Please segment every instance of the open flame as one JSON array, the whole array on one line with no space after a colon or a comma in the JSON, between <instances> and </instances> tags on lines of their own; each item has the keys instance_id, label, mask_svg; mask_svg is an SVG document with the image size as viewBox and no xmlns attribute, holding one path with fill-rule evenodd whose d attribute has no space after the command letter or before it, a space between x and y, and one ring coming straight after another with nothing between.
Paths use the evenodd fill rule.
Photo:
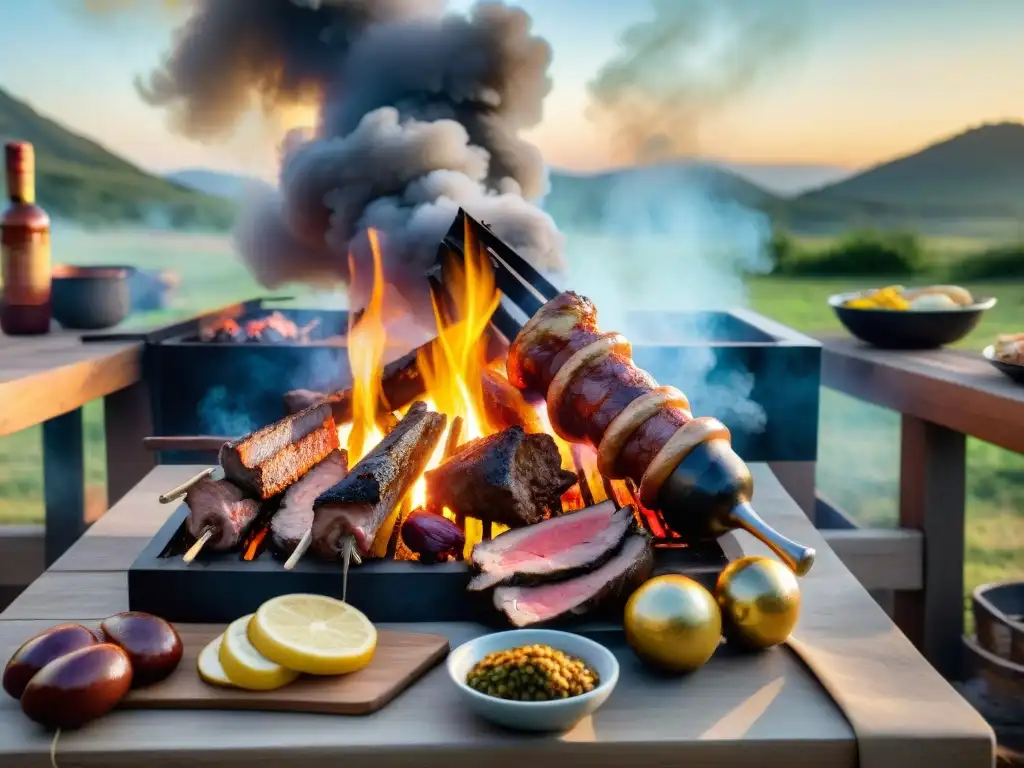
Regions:
<instances>
[{"instance_id":1,"label":"open flame","mask_svg":"<svg viewBox=\"0 0 1024 768\"><path fill-rule=\"evenodd\" d=\"M487 365L488 325L501 300L490 259L478 244L467 222L462 259L451 257L444 270L445 291L431 291L438 337L420 350L416 361L425 384L424 400L430 408L448 415L448 427L427 465L426 471L441 465L450 442L452 426L457 420L462 425L457 435L458 445L500 431L504 425L490 423L483 399L483 375ZM388 348L388 326L384 311L385 290L380 239L376 230L369 231L374 273L370 298L361 316L350 328L347 348L352 380L352 421L339 427L339 442L347 447L352 467L383 438L381 411L384 361ZM564 467L575 472L582 482L562 496L562 512L571 511L611 498L619 506L630 503L639 506L635 491L622 481L610 481L600 476L594 450L568 444L553 433L544 408L537 408L537 423L557 441ZM382 529L372 548L376 556L383 556L394 527L405 513L417 508L430 508L425 477L421 476L393 516ZM447 507L442 514L461 524L465 530L467 558L475 544L507 529L472 519L459 520ZM407 407L393 412L395 417L402 416ZM351 275L357 266L350 257ZM384 402L385 417L392 413Z\"/></svg>"}]
</instances>

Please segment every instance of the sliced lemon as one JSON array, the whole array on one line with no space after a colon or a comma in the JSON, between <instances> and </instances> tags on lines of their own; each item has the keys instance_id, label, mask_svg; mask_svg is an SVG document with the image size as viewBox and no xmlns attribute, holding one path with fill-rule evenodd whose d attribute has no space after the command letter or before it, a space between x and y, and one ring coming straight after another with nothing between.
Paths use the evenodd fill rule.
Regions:
<instances>
[{"instance_id":1,"label":"sliced lemon","mask_svg":"<svg viewBox=\"0 0 1024 768\"><path fill-rule=\"evenodd\" d=\"M247 633L247 629L253 614L241 618L230 624L224 634L219 656L220 661L228 679L238 687L251 690L271 690L279 688L293 681L298 676L298 672L284 667L264 657L250 642Z\"/></svg>"},{"instance_id":2,"label":"sliced lemon","mask_svg":"<svg viewBox=\"0 0 1024 768\"><path fill-rule=\"evenodd\" d=\"M225 672L219 658L223 637L223 633L205 646L198 656L197 666L200 677L206 682L213 685L228 687L235 687Z\"/></svg>"},{"instance_id":3,"label":"sliced lemon","mask_svg":"<svg viewBox=\"0 0 1024 768\"><path fill-rule=\"evenodd\" d=\"M253 646L266 657L288 668L315 675L333 675L350 673L366 667L373 658L377 639L376 629L364 614L347 603L328 597L310 594L293 594L271 599L260 607L249 627L249 636Z\"/></svg>"}]
</instances>

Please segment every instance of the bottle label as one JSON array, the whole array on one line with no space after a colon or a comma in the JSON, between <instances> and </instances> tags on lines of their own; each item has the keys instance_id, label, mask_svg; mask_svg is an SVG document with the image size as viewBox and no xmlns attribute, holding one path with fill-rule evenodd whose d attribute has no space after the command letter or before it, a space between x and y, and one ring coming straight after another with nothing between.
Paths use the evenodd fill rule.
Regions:
<instances>
[{"instance_id":1,"label":"bottle label","mask_svg":"<svg viewBox=\"0 0 1024 768\"><path fill-rule=\"evenodd\" d=\"M30 231L12 227L3 229L0 253L0 267L3 279L3 302L8 305L40 305L49 301L51 286L50 236L48 231Z\"/></svg>"}]
</instances>

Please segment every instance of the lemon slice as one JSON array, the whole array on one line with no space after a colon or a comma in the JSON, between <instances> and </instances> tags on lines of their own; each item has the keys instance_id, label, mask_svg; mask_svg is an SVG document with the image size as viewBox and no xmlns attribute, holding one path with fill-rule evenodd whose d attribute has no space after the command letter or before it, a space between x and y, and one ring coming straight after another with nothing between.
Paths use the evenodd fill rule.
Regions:
<instances>
[{"instance_id":1,"label":"lemon slice","mask_svg":"<svg viewBox=\"0 0 1024 768\"><path fill-rule=\"evenodd\" d=\"M220 661L219 656L223 640L223 633L205 646L198 656L197 667L200 678L209 684L226 687L235 687L226 674Z\"/></svg>"},{"instance_id":2,"label":"lemon slice","mask_svg":"<svg viewBox=\"0 0 1024 768\"><path fill-rule=\"evenodd\" d=\"M219 659L228 679L238 687L251 690L271 690L279 688L293 681L298 676L298 672L281 666L267 659L254 648L247 636L247 628L254 615L250 614L241 618L230 624L224 634Z\"/></svg>"},{"instance_id":3,"label":"lemon slice","mask_svg":"<svg viewBox=\"0 0 1024 768\"><path fill-rule=\"evenodd\" d=\"M354 672L367 666L373 658L377 639L376 629L364 614L347 603L328 597L310 594L293 594L271 599L260 607L249 627L249 636L252 643L264 656L288 668L315 675L334 675Z\"/></svg>"}]
</instances>

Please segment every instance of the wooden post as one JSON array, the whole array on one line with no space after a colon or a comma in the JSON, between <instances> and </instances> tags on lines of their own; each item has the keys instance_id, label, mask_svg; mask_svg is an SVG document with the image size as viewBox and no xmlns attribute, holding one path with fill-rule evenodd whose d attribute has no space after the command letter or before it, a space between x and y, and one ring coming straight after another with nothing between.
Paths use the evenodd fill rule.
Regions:
<instances>
[{"instance_id":1,"label":"wooden post","mask_svg":"<svg viewBox=\"0 0 1024 768\"><path fill-rule=\"evenodd\" d=\"M965 497L965 435L905 413L902 417L900 493L900 527L920 530L924 536L924 590L915 592L897 592L894 597L893 616L895 622L938 670L948 679L957 679L961 671L964 599Z\"/></svg>"},{"instance_id":2,"label":"wooden post","mask_svg":"<svg viewBox=\"0 0 1024 768\"><path fill-rule=\"evenodd\" d=\"M85 487L83 437L83 416L81 407L43 423L43 453L45 520L45 559L48 568L85 532Z\"/></svg>"},{"instance_id":3,"label":"wooden post","mask_svg":"<svg viewBox=\"0 0 1024 768\"><path fill-rule=\"evenodd\" d=\"M104 412L107 466L107 508L111 507L139 482L156 464L156 454L143 448L143 439L153 434L153 424L149 391L145 382L141 381L126 388L108 395L104 401Z\"/></svg>"}]
</instances>

